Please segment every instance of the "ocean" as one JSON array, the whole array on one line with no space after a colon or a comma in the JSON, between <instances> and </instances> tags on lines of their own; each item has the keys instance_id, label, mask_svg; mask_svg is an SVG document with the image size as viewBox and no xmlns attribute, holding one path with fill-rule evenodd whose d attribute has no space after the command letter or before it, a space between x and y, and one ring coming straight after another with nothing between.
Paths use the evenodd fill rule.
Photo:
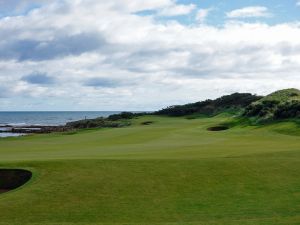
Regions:
<instances>
[{"instance_id":1,"label":"ocean","mask_svg":"<svg viewBox=\"0 0 300 225\"><path fill-rule=\"evenodd\" d=\"M45 111L39 112L35 111L33 112L0 112L0 126L10 125L15 126L41 125L63 125L68 122L85 119L91 119L99 117L106 117L110 115L120 113L119 111Z\"/></svg>"},{"instance_id":2,"label":"ocean","mask_svg":"<svg viewBox=\"0 0 300 225\"><path fill-rule=\"evenodd\" d=\"M42 125L54 125L52 126L60 125L64 125L68 122L80 120L85 119L91 119L99 117L106 117L110 115L120 113L120 111L50 111L46 112L46 111L39 112L33 111L35 112L0 112L0 126L4 126L8 125L15 126L19 126ZM18 136L23 134L1 133L0 131L0 137Z\"/></svg>"}]
</instances>

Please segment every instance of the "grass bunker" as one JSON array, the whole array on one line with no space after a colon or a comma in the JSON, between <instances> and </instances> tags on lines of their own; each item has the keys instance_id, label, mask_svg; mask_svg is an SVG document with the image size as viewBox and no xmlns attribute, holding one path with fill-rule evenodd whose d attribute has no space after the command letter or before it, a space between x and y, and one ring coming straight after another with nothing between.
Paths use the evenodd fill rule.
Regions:
<instances>
[{"instance_id":1,"label":"grass bunker","mask_svg":"<svg viewBox=\"0 0 300 225\"><path fill-rule=\"evenodd\" d=\"M28 182L31 178L32 177L32 173L29 171L21 169L0 169L0 193L3 193L8 191L13 190L23 185Z\"/></svg>"}]
</instances>

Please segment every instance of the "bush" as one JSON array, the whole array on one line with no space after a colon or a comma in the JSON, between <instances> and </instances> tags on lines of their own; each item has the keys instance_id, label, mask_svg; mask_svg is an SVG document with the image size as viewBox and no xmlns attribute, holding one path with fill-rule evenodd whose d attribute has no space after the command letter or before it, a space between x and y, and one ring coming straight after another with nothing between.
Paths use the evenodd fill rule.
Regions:
<instances>
[{"instance_id":1,"label":"bush","mask_svg":"<svg viewBox=\"0 0 300 225\"><path fill-rule=\"evenodd\" d=\"M263 109L263 105L261 104L253 104L255 105L251 105L246 108L244 114L244 116L254 117L259 115L261 110Z\"/></svg>"},{"instance_id":2,"label":"bush","mask_svg":"<svg viewBox=\"0 0 300 225\"><path fill-rule=\"evenodd\" d=\"M71 122L67 123L66 126L70 128L76 129L95 128L114 127L121 127L128 126L131 124L127 121L114 121L114 122L104 118L100 117L101 118L83 120Z\"/></svg>"},{"instance_id":3,"label":"bush","mask_svg":"<svg viewBox=\"0 0 300 225\"><path fill-rule=\"evenodd\" d=\"M115 121L123 119L132 119L135 115L134 113L128 112L123 112L119 114L110 115L107 119L113 121Z\"/></svg>"},{"instance_id":4,"label":"bush","mask_svg":"<svg viewBox=\"0 0 300 225\"><path fill-rule=\"evenodd\" d=\"M277 119L296 118L300 118L300 102L298 101L293 101L279 106L276 111L275 110L274 117Z\"/></svg>"},{"instance_id":5,"label":"bush","mask_svg":"<svg viewBox=\"0 0 300 225\"><path fill-rule=\"evenodd\" d=\"M298 101L292 101L281 103L279 101L273 100L267 100L269 101L264 101L258 104L254 104L247 107L245 111L244 116L253 117L258 117L268 119L280 119L295 118L299 118L300 116L300 102Z\"/></svg>"}]
</instances>

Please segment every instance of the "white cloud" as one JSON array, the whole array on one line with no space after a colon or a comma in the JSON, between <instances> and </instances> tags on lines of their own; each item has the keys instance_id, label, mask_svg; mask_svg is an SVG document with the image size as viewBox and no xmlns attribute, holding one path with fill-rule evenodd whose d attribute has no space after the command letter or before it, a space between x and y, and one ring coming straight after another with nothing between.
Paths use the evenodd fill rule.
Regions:
<instances>
[{"instance_id":1,"label":"white cloud","mask_svg":"<svg viewBox=\"0 0 300 225\"><path fill-rule=\"evenodd\" d=\"M0 44L0 100L7 103L0 105L0 110L47 109L49 101L58 110L150 110L169 105L195 101L210 98L237 91L263 94L282 88L293 87L300 88L299 74L300 68L300 23L271 25L260 23L226 22L223 28L201 24L190 26L181 24L174 21L161 23L152 18L135 15L134 12L151 8L157 10L173 5L174 1L160 1L120 0L102 1L90 0L78 1L71 0L64 3L52 4L33 11L27 15L0 19L0 34L2 38ZM51 84L24 81L24 77L36 72L46 75Z\"/></svg>"},{"instance_id":2,"label":"white cloud","mask_svg":"<svg viewBox=\"0 0 300 225\"><path fill-rule=\"evenodd\" d=\"M298 0L296 4L298 6L300 6L300 0Z\"/></svg>"},{"instance_id":3,"label":"white cloud","mask_svg":"<svg viewBox=\"0 0 300 225\"><path fill-rule=\"evenodd\" d=\"M179 5L175 4L168 7L164 8L160 11L159 12L160 15L165 16L171 16L186 15L191 13L196 7L197 6L193 4L185 5Z\"/></svg>"},{"instance_id":4,"label":"white cloud","mask_svg":"<svg viewBox=\"0 0 300 225\"><path fill-rule=\"evenodd\" d=\"M239 9L238 9L231 11L226 14L228 18L245 18L262 17L269 17L272 15L269 11L268 8L261 6L249 6L251 7L247 7Z\"/></svg>"},{"instance_id":5,"label":"white cloud","mask_svg":"<svg viewBox=\"0 0 300 225\"><path fill-rule=\"evenodd\" d=\"M139 1L133 0L135 1L129 0L125 0L121 1L109 1L108 4L109 5L113 6L115 9L120 10L124 10L129 12L133 12L147 10L155 10L176 5L176 3L172 0L147 0ZM86 0L84 1L80 1L81 5L85 5L90 4L95 5L95 3L100 5L103 5L103 3L96 3L98 1L92 0Z\"/></svg>"},{"instance_id":6,"label":"white cloud","mask_svg":"<svg viewBox=\"0 0 300 225\"><path fill-rule=\"evenodd\" d=\"M201 23L205 22L205 21L209 14L212 10L212 8L207 8L209 9L202 9L198 10L198 11L196 15L196 20Z\"/></svg>"}]
</instances>

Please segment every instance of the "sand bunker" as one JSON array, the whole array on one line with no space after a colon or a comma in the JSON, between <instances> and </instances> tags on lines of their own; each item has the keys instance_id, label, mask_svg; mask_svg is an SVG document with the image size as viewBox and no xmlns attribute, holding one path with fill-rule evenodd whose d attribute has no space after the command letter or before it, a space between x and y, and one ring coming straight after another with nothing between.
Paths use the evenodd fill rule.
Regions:
<instances>
[{"instance_id":1,"label":"sand bunker","mask_svg":"<svg viewBox=\"0 0 300 225\"><path fill-rule=\"evenodd\" d=\"M142 122L141 125L150 125L154 123L153 121L144 121L146 122Z\"/></svg>"},{"instance_id":2,"label":"sand bunker","mask_svg":"<svg viewBox=\"0 0 300 225\"><path fill-rule=\"evenodd\" d=\"M0 194L6 192L13 190L23 185L28 182L31 178L32 177L32 173L30 171L19 169L0 169Z\"/></svg>"},{"instance_id":3,"label":"sand bunker","mask_svg":"<svg viewBox=\"0 0 300 225\"><path fill-rule=\"evenodd\" d=\"M211 131L222 131L227 130L230 128L226 126L213 126L215 127L210 127L206 130Z\"/></svg>"}]
</instances>

